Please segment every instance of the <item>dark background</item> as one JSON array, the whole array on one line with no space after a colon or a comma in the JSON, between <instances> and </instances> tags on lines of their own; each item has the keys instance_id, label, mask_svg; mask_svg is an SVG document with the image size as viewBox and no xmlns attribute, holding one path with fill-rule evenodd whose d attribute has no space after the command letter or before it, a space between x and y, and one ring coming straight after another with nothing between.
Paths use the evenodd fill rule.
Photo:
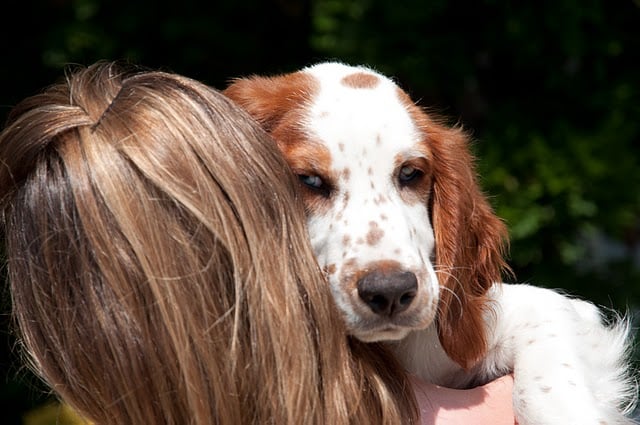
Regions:
<instances>
[{"instance_id":1,"label":"dark background","mask_svg":"<svg viewBox=\"0 0 640 425\"><path fill-rule=\"evenodd\" d=\"M89 64L100 59L118 59L184 74L222 89L231 78L256 73L286 73L328 58L369 65L390 76L423 105L464 125L473 135L483 186L500 216L506 220L511 234L510 262L518 280L558 288L615 309L637 311L640 302L640 0L477 1L373 0L274 0L212 1L4 0L0 30L0 122L16 102L60 78L67 64ZM0 395L3 423L20 424L23 413L43 404L47 395L20 363L9 321L10 301L5 287L1 304Z\"/></svg>"}]
</instances>

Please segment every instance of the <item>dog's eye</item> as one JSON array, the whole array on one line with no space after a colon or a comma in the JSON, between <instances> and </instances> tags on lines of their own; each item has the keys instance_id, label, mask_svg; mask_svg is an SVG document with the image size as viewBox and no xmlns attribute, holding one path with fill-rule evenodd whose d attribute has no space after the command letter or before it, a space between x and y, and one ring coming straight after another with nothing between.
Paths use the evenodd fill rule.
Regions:
<instances>
[{"instance_id":1,"label":"dog's eye","mask_svg":"<svg viewBox=\"0 0 640 425\"><path fill-rule=\"evenodd\" d=\"M331 182L324 179L320 175L312 174L301 173L297 175L298 179L306 190L309 191L312 196L316 196L318 195L324 198L330 198L333 188Z\"/></svg>"},{"instance_id":2,"label":"dog's eye","mask_svg":"<svg viewBox=\"0 0 640 425\"><path fill-rule=\"evenodd\" d=\"M322 179L318 176L314 175L298 175L298 177L303 184L313 189L320 189L323 187L324 183Z\"/></svg>"},{"instance_id":3,"label":"dog's eye","mask_svg":"<svg viewBox=\"0 0 640 425\"><path fill-rule=\"evenodd\" d=\"M318 189L322 187L323 183L322 179L318 176L312 175L298 175L298 177L302 183L309 187L314 189Z\"/></svg>"},{"instance_id":4,"label":"dog's eye","mask_svg":"<svg viewBox=\"0 0 640 425\"><path fill-rule=\"evenodd\" d=\"M399 175L399 179L401 183L408 183L417 178L423 174L421 170L411 165L404 165L400 170Z\"/></svg>"}]
</instances>

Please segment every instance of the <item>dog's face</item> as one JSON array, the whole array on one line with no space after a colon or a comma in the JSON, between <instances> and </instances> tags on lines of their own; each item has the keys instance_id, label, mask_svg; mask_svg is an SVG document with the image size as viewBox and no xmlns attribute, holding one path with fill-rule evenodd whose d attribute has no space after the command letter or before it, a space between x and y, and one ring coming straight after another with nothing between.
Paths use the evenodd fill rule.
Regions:
<instances>
[{"instance_id":1,"label":"dog's face","mask_svg":"<svg viewBox=\"0 0 640 425\"><path fill-rule=\"evenodd\" d=\"M410 330L423 328L433 321L438 299L438 284L430 258L434 249L434 237L429 218L428 203L430 188L430 152L422 142L422 134L411 119L397 94L397 87L389 81L367 73L348 70L346 76L342 67L327 66L314 68L309 71L321 83L304 119L306 137L300 148L287 152L287 159L302 183L312 244L319 263L326 272L336 301L352 334L365 341L403 338Z\"/></svg>"},{"instance_id":2,"label":"dog's face","mask_svg":"<svg viewBox=\"0 0 640 425\"><path fill-rule=\"evenodd\" d=\"M468 361L455 353L458 345L447 338L455 333L461 344L483 345L464 335L476 333L483 314L482 297L501 266L500 248L503 229L478 190L464 136L459 130L446 128L433 121L421 110L389 79L368 69L326 62L296 73L272 78L256 77L236 80L224 93L246 109L272 135L300 182L307 213L310 236L319 263L327 275L336 301L352 334L364 341L396 340L405 337L410 331L425 328L437 318L442 342L451 356L462 364Z\"/></svg>"}]
</instances>

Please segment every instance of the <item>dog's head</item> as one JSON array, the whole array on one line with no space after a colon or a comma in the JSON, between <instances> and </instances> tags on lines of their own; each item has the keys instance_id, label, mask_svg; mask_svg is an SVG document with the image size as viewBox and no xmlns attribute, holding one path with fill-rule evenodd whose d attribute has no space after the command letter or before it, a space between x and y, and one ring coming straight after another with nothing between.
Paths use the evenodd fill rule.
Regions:
<instances>
[{"instance_id":1,"label":"dog's head","mask_svg":"<svg viewBox=\"0 0 640 425\"><path fill-rule=\"evenodd\" d=\"M295 73L272 77L252 77L235 80L224 93L250 113L272 136L300 181L307 212L310 236L319 264L326 272L336 301L352 334L363 341L403 339L410 331L424 328L436 321L441 342L448 355L464 367L468 367L484 353L486 346L483 318L487 308L486 291L500 276L504 263L502 254L506 232L504 225L494 214L478 186L465 134L459 128L450 128L434 120L411 101L408 95L389 79L365 67L353 67L338 63L322 63Z\"/></svg>"}]
</instances>

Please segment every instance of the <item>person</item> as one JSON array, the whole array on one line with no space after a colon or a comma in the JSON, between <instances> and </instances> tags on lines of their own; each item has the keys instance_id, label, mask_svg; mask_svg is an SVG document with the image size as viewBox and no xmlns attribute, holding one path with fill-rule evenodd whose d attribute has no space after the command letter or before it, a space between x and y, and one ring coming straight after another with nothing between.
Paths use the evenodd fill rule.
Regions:
<instances>
[{"instance_id":1,"label":"person","mask_svg":"<svg viewBox=\"0 0 640 425\"><path fill-rule=\"evenodd\" d=\"M420 423L424 425L517 425L512 404L513 382L513 375L506 375L484 385L465 390L445 388L410 377L412 382L419 409Z\"/></svg>"},{"instance_id":2,"label":"person","mask_svg":"<svg viewBox=\"0 0 640 425\"><path fill-rule=\"evenodd\" d=\"M94 424L247 424L251 423L310 424L377 423L384 424L435 423L441 412L452 412L445 401L459 398L407 376L383 344L365 344L348 337L310 247L295 179L267 136L253 121L217 91L191 79L171 73L128 69L112 62L102 62L70 72L65 80L15 106L0 137L0 220L15 320L28 363L62 400ZM464 404L460 410L474 412L473 405L487 406L480 402ZM510 396L495 398L501 406L510 406Z\"/></svg>"}]
</instances>

